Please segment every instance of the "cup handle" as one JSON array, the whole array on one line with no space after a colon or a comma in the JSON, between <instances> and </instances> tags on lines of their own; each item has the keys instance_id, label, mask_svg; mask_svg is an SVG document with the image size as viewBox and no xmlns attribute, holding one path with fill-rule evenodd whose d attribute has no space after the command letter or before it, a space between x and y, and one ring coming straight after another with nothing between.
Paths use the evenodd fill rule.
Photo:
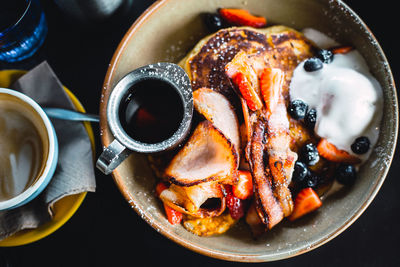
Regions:
<instances>
[{"instance_id":1,"label":"cup handle","mask_svg":"<svg viewBox=\"0 0 400 267\"><path fill-rule=\"evenodd\" d=\"M105 174L108 175L127 158L131 153L131 151L124 146L115 139L102 153L98 159L96 163L96 167Z\"/></svg>"}]
</instances>

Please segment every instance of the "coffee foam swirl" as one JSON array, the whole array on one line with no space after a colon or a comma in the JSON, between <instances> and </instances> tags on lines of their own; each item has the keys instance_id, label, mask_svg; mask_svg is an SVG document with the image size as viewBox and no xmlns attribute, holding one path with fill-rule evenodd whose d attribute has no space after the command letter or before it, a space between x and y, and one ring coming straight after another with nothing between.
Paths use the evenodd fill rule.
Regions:
<instances>
[{"instance_id":1,"label":"coffee foam swirl","mask_svg":"<svg viewBox=\"0 0 400 267\"><path fill-rule=\"evenodd\" d=\"M48 143L44 132L35 126L41 123L39 116L36 112L32 111L32 108L20 100L11 96L0 95L0 201L9 199L21 193L33 184L44 168L44 160Z\"/></svg>"}]
</instances>

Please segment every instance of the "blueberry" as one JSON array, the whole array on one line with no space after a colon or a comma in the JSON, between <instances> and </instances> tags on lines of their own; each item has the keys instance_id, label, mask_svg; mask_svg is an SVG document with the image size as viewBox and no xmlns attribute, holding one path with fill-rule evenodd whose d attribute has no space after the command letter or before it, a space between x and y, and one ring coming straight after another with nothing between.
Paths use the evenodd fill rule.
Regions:
<instances>
[{"instance_id":1,"label":"blueberry","mask_svg":"<svg viewBox=\"0 0 400 267\"><path fill-rule=\"evenodd\" d=\"M354 166L353 165L345 164L340 164L336 170L335 177L336 175L336 180L340 183L344 185L352 185L354 182L356 178L356 170Z\"/></svg>"},{"instance_id":2,"label":"blueberry","mask_svg":"<svg viewBox=\"0 0 400 267\"><path fill-rule=\"evenodd\" d=\"M317 58L319 58L323 63L328 64L332 62L333 60L334 54L329 50L322 49L316 52L318 53L316 54Z\"/></svg>"},{"instance_id":3,"label":"blueberry","mask_svg":"<svg viewBox=\"0 0 400 267\"><path fill-rule=\"evenodd\" d=\"M316 71L322 69L323 67L323 63L319 58L313 57L314 58L310 58L305 61L304 66L305 71L310 72Z\"/></svg>"},{"instance_id":4,"label":"blueberry","mask_svg":"<svg viewBox=\"0 0 400 267\"><path fill-rule=\"evenodd\" d=\"M310 173L308 169L306 164L302 162L298 161L296 161L293 173L292 178L295 183L302 183L305 179Z\"/></svg>"},{"instance_id":5,"label":"blueberry","mask_svg":"<svg viewBox=\"0 0 400 267\"><path fill-rule=\"evenodd\" d=\"M361 136L363 137L358 137L355 141L351 146L352 151L357 154L364 154L369 150L370 146L370 140L367 138L369 137Z\"/></svg>"},{"instance_id":6,"label":"blueberry","mask_svg":"<svg viewBox=\"0 0 400 267\"><path fill-rule=\"evenodd\" d=\"M315 145L311 143L309 143L302 147L300 154L301 160L309 166L313 166L314 165L319 161L320 157L317 149Z\"/></svg>"},{"instance_id":7,"label":"blueberry","mask_svg":"<svg viewBox=\"0 0 400 267\"><path fill-rule=\"evenodd\" d=\"M288 106L288 112L291 117L297 120L303 119L304 118L308 108L308 105L301 100L294 100L290 102Z\"/></svg>"},{"instance_id":8,"label":"blueberry","mask_svg":"<svg viewBox=\"0 0 400 267\"><path fill-rule=\"evenodd\" d=\"M322 183L322 178L316 174L314 173L310 173L306 178L304 181L303 186L304 187L306 188L307 187L315 188Z\"/></svg>"},{"instance_id":9,"label":"blueberry","mask_svg":"<svg viewBox=\"0 0 400 267\"><path fill-rule=\"evenodd\" d=\"M317 112L315 108L312 108L308 110L304 118L304 122L307 128L312 129L314 129L315 123L316 125L317 116Z\"/></svg>"},{"instance_id":10,"label":"blueberry","mask_svg":"<svg viewBox=\"0 0 400 267\"><path fill-rule=\"evenodd\" d=\"M225 28L225 24L221 17L217 14L211 13L206 13L204 16L204 21L206 26L210 32L215 32L223 28Z\"/></svg>"}]
</instances>

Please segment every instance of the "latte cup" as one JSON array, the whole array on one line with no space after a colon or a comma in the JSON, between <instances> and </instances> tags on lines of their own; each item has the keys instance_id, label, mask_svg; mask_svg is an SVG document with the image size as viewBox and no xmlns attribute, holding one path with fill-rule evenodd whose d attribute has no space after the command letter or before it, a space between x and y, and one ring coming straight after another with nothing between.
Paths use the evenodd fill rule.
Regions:
<instances>
[{"instance_id":1,"label":"latte cup","mask_svg":"<svg viewBox=\"0 0 400 267\"><path fill-rule=\"evenodd\" d=\"M0 211L15 208L25 204L37 197L44 190L51 180L55 171L58 159L58 142L54 128L48 117L43 110L36 102L26 95L10 89L0 88Z\"/></svg>"}]
</instances>

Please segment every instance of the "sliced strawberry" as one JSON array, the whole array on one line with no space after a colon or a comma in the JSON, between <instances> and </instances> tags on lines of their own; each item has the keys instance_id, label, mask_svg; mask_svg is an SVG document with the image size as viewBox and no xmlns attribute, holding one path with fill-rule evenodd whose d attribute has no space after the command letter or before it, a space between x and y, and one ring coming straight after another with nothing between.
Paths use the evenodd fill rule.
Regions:
<instances>
[{"instance_id":1,"label":"sliced strawberry","mask_svg":"<svg viewBox=\"0 0 400 267\"><path fill-rule=\"evenodd\" d=\"M170 207L166 204L164 202L164 209L167 216L168 221L173 225L178 224L182 221L183 216L182 213L177 211Z\"/></svg>"},{"instance_id":2,"label":"sliced strawberry","mask_svg":"<svg viewBox=\"0 0 400 267\"><path fill-rule=\"evenodd\" d=\"M289 217L289 221L293 221L319 208L322 204L322 202L317 194L313 189L309 187L310 188L305 188L300 191L296 197L293 211Z\"/></svg>"},{"instance_id":3,"label":"sliced strawberry","mask_svg":"<svg viewBox=\"0 0 400 267\"><path fill-rule=\"evenodd\" d=\"M254 111L262 108L263 104L260 96L259 95L259 81L258 76L256 71L253 67L253 58L250 59L245 51L239 51L235 56L225 67L225 72L228 77L232 80L233 84L235 84L243 98L245 99L247 104L250 109Z\"/></svg>"},{"instance_id":4,"label":"sliced strawberry","mask_svg":"<svg viewBox=\"0 0 400 267\"><path fill-rule=\"evenodd\" d=\"M252 176L250 172L245 170L239 170L238 173L238 179L237 183L232 186L232 191L234 196L242 200L247 199L252 196L253 190Z\"/></svg>"},{"instance_id":5,"label":"sliced strawberry","mask_svg":"<svg viewBox=\"0 0 400 267\"><path fill-rule=\"evenodd\" d=\"M255 16L250 13L247 10L243 9L234 9L222 8L218 10L221 17L226 21L231 24L239 26L248 26L257 28L261 28L266 26L267 22L265 18L263 17Z\"/></svg>"},{"instance_id":6,"label":"sliced strawberry","mask_svg":"<svg viewBox=\"0 0 400 267\"><path fill-rule=\"evenodd\" d=\"M179 224L182 220L183 216L181 212L177 211L169 206L165 203L163 203L164 209L168 220L172 225ZM165 190L169 188L168 187L165 182L160 182L156 185L155 192L157 197L160 197L161 193Z\"/></svg>"},{"instance_id":7,"label":"sliced strawberry","mask_svg":"<svg viewBox=\"0 0 400 267\"><path fill-rule=\"evenodd\" d=\"M273 112L278 104L280 96L282 89L284 78L284 73L282 70L275 68L265 68L262 73L260 78L260 82L261 94L266 105L266 109L271 113Z\"/></svg>"},{"instance_id":8,"label":"sliced strawberry","mask_svg":"<svg viewBox=\"0 0 400 267\"><path fill-rule=\"evenodd\" d=\"M240 50L229 63L226 64L225 68L225 72L228 77L231 78L236 74L240 72L245 75L245 76L256 90L258 94L259 88L259 77L264 69L266 64L265 59L262 55L254 54L249 53L242 50Z\"/></svg>"},{"instance_id":9,"label":"sliced strawberry","mask_svg":"<svg viewBox=\"0 0 400 267\"><path fill-rule=\"evenodd\" d=\"M233 82L238 88L243 98L245 99L248 106L252 111L260 110L263 106L262 102L260 98L245 76L240 72L237 73L237 74L233 76L232 80Z\"/></svg>"},{"instance_id":10,"label":"sliced strawberry","mask_svg":"<svg viewBox=\"0 0 400 267\"><path fill-rule=\"evenodd\" d=\"M230 214L233 219L239 219L244 216L245 212L245 201L238 198L233 194L232 187L228 185L226 187L225 185L226 197L226 205L229 210Z\"/></svg>"},{"instance_id":11,"label":"sliced strawberry","mask_svg":"<svg viewBox=\"0 0 400 267\"><path fill-rule=\"evenodd\" d=\"M331 49L331 52L334 54L345 54L349 52L354 49L352 46L338 46L340 47L335 47Z\"/></svg>"},{"instance_id":12,"label":"sliced strawberry","mask_svg":"<svg viewBox=\"0 0 400 267\"><path fill-rule=\"evenodd\" d=\"M157 197L159 197L161 195L162 191L163 191L169 187L163 182L159 182L156 186L155 191Z\"/></svg>"},{"instance_id":13,"label":"sliced strawberry","mask_svg":"<svg viewBox=\"0 0 400 267\"><path fill-rule=\"evenodd\" d=\"M362 161L357 157L355 156L350 154L346 151L342 150L340 150L335 146L327 141L326 139L321 139L318 145L317 146L318 153L323 157L328 160L334 162L354 164L360 163Z\"/></svg>"}]
</instances>

